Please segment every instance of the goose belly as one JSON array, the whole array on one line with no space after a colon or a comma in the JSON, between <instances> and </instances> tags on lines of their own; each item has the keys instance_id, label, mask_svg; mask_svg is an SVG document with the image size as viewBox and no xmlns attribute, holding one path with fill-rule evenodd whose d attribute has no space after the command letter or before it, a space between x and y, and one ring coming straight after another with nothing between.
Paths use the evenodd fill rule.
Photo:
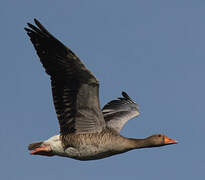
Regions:
<instances>
[{"instance_id":1,"label":"goose belly","mask_svg":"<svg viewBox=\"0 0 205 180\"><path fill-rule=\"evenodd\" d=\"M96 146L90 145L86 145L88 146L81 147L78 149L71 147L67 148L61 156L64 156L79 160L95 160L105 158L116 154L123 153L122 151L118 151L113 149L114 148L106 147Z\"/></svg>"}]
</instances>

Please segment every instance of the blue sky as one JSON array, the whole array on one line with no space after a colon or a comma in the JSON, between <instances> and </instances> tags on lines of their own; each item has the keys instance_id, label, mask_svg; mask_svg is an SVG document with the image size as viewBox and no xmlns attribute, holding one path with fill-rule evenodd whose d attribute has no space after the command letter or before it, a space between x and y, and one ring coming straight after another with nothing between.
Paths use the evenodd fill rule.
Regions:
<instances>
[{"instance_id":1,"label":"blue sky","mask_svg":"<svg viewBox=\"0 0 205 180\"><path fill-rule=\"evenodd\" d=\"M94 0L68 0L56 1L44 0L28 1L24 0L16 1L9 0L0 2L1 37L0 46L1 50L0 73L1 90L0 97L0 109L1 119L0 134L1 146L0 151L1 161L0 166L1 170L0 179L17 179L28 180L45 179L54 180L58 178L65 179L112 179L124 180L125 178L145 180L150 179L166 180L181 179L203 179L205 175L204 137L205 117L204 109L205 103L205 1L199 0L171 0L140 1L106 0L102 1ZM135 150L127 153L96 161L82 162L66 158L56 157L49 158L40 156L30 156L27 150L27 145L32 142L45 139L58 133L58 124L52 101L49 78L45 73L30 41L23 29L27 22L33 22L33 18L37 18L48 30L75 52L100 81L100 98L101 106L113 99L120 96L122 90L126 91L139 105L141 113L139 117L128 122L121 133L128 137L144 138L156 133L163 133L172 138L178 140L180 144L158 148Z\"/></svg>"}]
</instances>

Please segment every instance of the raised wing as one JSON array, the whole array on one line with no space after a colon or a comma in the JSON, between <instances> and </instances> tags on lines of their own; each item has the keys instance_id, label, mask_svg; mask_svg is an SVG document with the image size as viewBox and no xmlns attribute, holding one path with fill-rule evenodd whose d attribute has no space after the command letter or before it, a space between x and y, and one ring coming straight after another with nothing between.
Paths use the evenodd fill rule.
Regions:
<instances>
[{"instance_id":1,"label":"raised wing","mask_svg":"<svg viewBox=\"0 0 205 180\"><path fill-rule=\"evenodd\" d=\"M60 132L62 136L66 135L70 133L82 133L99 132L105 127L105 122L102 113L100 109L99 100L99 84L96 78L85 66L75 54L52 35L40 24L40 22L35 19L34 20L37 27L29 23L28 24L29 28L25 28L26 31L30 39L33 44L38 55L47 73L51 76L51 81L52 91L55 108L59 122L60 126Z\"/></svg>"},{"instance_id":2,"label":"raised wing","mask_svg":"<svg viewBox=\"0 0 205 180\"><path fill-rule=\"evenodd\" d=\"M109 127L119 132L127 121L139 115L138 106L125 92L122 92L122 96L124 97L121 97L115 100L113 100L108 103L104 106L102 110L107 127Z\"/></svg>"}]
</instances>

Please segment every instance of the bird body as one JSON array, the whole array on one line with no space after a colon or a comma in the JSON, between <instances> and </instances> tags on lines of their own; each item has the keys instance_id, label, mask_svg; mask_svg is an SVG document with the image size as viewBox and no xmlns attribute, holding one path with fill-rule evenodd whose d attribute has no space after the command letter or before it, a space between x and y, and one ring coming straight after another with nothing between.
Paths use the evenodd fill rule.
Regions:
<instances>
[{"instance_id":1,"label":"bird body","mask_svg":"<svg viewBox=\"0 0 205 180\"><path fill-rule=\"evenodd\" d=\"M47 140L40 142L36 142L29 145L28 149L31 150L31 154L36 155L52 156L56 155L81 160L94 160L107 157L134 149L163 146L165 145L178 143L176 141L171 139L164 135L160 134L155 135L142 139L127 138L120 135L120 131L127 121L139 115L138 105L124 92L122 92L122 97L120 97L107 103L102 109L100 109L99 98L99 83L96 77L92 74L75 54L46 30L40 23L38 20L34 19L36 26L28 23L29 28L25 28L26 31L39 57L41 62L45 69L47 74L51 77L51 82L53 99L60 127L60 134L52 137Z\"/></svg>"},{"instance_id":2,"label":"bird body","mask_svg":"<svg viewBox=\"0 0 205 180\"><path fill-rule=\"evenodd\" d=\"M61 156L68 157L75 159L82 160L90 160L101 159L107 157L127 151L128 151L127 146L124 146L127 148L122 148L124 138L118 135L113 135L112 131L108 132L108 131L105 132L89 134L72 135L69 138L71 145L66 146L68 147L63 147L59 135L53 137L44 142L46 145L47 143L51 145L51 148L54 154L57 154ZM51 140L52 142L54 137L54 139L59 138L57 139L59 140L54 143L50 143ZM121 140L121 144L119 144L120 142Z\"/></svg>"},{"instance_id":3,"label":"bird body","mask_svg":"<svg viewBox=\"0 0 205 180\"><path fill-rule=\"evenodd\" d=\"M66 147L62 144L61 136L60 135L56 135L52 137L47 140L42 142L41 146L50 146L53 155L57 154L57 155L71 158L81 160L91 160L100 159L111 156L117 154L125 152L132 149L133 145L129 142L129 140L122 136L109 129L107 129L99 133L74 134L68 136L67 138L67 142L69 142ZM35 151L32 153L36 154Z\"/></svg>"}]
</instances>

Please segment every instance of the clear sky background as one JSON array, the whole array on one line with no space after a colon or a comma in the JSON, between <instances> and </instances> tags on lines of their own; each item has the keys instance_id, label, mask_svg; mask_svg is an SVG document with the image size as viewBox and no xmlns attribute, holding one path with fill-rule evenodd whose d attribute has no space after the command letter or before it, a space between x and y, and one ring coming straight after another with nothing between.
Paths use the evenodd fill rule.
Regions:
<instances>
[{"instance_id":1,"label":"clear sky background","mask_svg":"<svg viewBox=\"0 0 205 180\"><path fill-rule=\"evenodd\" d=\"M205 67L205 0L156 0L152 1L128 0L61 0L37 0L33 1L23 0L16 1L4 0L0 2L0 47L1 51L0 70L0 113L1 117L0 136L0 179L9 180L34 180L38 179L51 180L59 179L64 180L73 179L82 180L99 179L97 180L114 179L122 180L129 179L185 180L201 179L205 178ZM100 81L100 98L101 106L113 99L120 96L122 90L126 91L139 105L141 113L139 117L128 122L122 131L123 135L129 137L143 138L156 133L163 133L172 138L178 140L179 144L157 148L136 150L101 160L82 162L67 158L53 157L31 156L27 150L27 145L32 142L46 139L58 133L58 124L52 101L49 78L45 73L30 41L23 29L28 21L33 23L33 18L37 18L53 34L75 52Z\"/></svg>"}]
</instances>

